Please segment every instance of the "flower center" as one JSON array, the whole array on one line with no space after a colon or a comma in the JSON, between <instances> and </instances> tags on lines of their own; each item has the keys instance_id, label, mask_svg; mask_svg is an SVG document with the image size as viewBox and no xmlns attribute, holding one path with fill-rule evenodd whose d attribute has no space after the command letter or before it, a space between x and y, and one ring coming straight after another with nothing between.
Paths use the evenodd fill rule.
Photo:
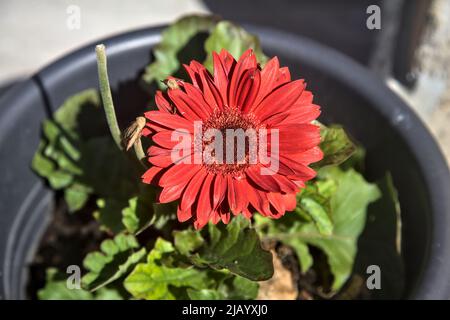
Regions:
<instances>
[{"instance_id":1,"label":"flower center","mask_svg":"<svg viewBox=\"0 0 450 320\"><path fill-rule=\"evenodd\" d=\"M243 114L237 109L228 107L224 110L215 110L203 127L203 145L204 165L209 172L216 174L220 173L225 174L230 174L236 176L240 176L247 167L255 161L255 157L258 149L258 130L263 127L253 114Z\"/></svg>"}]
</instances>

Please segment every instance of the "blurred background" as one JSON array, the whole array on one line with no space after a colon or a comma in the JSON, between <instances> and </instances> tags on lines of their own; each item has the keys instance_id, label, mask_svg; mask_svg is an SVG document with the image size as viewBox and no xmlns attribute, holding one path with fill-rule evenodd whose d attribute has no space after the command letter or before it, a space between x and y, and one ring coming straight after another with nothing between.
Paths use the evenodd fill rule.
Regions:
<instances>
[{"instance_id":1,"label":"blurred background","mask_svg":"<svg viewBox=\"0 0 450 320\"><path fill-rule=\"evenodd\" d=\"M450 0L340 0L203 0L130 0L126 1L114 0L0 0L0 95L15 83L31 75L41 68L69 52L100 38L138 28L169 23L183 15L195 13L211 13L242 23L253 23L306 36L342 52L350 56L384 79L389 86L400 95L414 108L437 138L448 160L450 159L450 25ZM373 4L380 8L381 28L369 29L366 24L368 17L374 12L367 9Z\"/></svg>"}]
</instances>

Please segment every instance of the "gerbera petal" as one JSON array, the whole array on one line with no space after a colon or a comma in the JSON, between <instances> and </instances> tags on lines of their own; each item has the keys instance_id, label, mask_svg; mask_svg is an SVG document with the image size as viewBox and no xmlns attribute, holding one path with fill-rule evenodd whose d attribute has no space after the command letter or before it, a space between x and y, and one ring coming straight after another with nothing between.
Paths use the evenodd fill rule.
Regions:
<instances>
[{"instance_id":1,"label":"gerbera petal","mask_svg":"<svg viewBox=\"0 0 450 320\"><path fill-rule=\"evenodd\" d=\"M192 207L190 207L186 210L181 210L180 206L178 206L177 211L177 215L178 221L183 222L187 221L188 220L192 217Z\"/></svg>"},{"instance_id":2,"label":"gerbera petal","mask_svg":"<svg viewBox=\"0 0 450 320\"><path fill-rule=\"evenodd\" d=\"M279 193L269 192L268 194L267 192L267 197L270 203L273 207L274 208L276 213L281 216L284 215L284 214L286 210L284 199L283 199L281 194Z\"/></svg>"},{"instance_id":3,"label":"gerbera petal","mask_svg":"<svg viewBox=\"0 0 450 320\"><path fill-rule=\"evenodd\" d=\"M267 216L270 211L269 207L269 203L267 197L252 186L246 181L244 180L245 187L248 192L247 193L248 199L250 203L256 210L257 211L263 215Z\"/></svg>"},{"instance_id":4,"label":"gerbera petal","mask_svg":"<svg viewBox=\"0 0 450 320\"><path fill-rule=\"evenodd\" d=\"M198 195L200 191L200 189L207 175L206 171L202 169L200 169L192 178L189 182L184 192L183 193L180 205L181 210L185 210L193 204L197 198Z\"/></svg>"},{"instance_id":5,"label":"gerbera petal","mask_svg":"<svg viewBox=\"0 0 450 320\"><path fill-rule=\"evenodd\" d=\"M254 182L254 184L268 191L281 191L280 187L273 177L270 175L261 175L260 171L261 167L257 166L253 166L248 169L245 172L247 176L250 180Z\"/></svg>"},{"instance_id":6,"label":"gerbera petal","mask_svg":"<svg viewBox=\"0 0 450 320\"><path fill-rule=\"evenodd\" d=\"M159 181L159 176L160 176L164 169L159 167L153 166L152 165L142 176L142 180L144 183L151 184L155 184L158 179Z\"/></svg>"},{"instance_id":7,"label":"gerbera petal","mask_svg":"<svg viewBox=\"0 0 450 320\"><path fill-rule=\"evenodd\" d=\"M291 159L280 155L280 164L282 163L289 167L293 172L294 170L294 175L288 175L288 177L294 176L299 180L307 181L315 177L316 176L316 172L312 169L301 163L295 161Z\"/></svg>"},{"instance_id":8,"label":"gerbera petal","mask_svg":"<svg viewBox=\"0 0 450 320\"><path fill-rule=\"evenodd\" d=\"M257 106L252 110L255 115L262 121L271 116L272 114L285 111L291 107L301 94L305 86L303 80L297 80L283 85L275 90L271 93Z\"/></svg>"},{"instance_id":9,"label":"gerbera petal","mask_svg":"<svg viewBox=\"0 0 450 320\"><path fill-rule=\"evenodd\" d=\"M194 139L191 133L187 132L178 132L175 136L175 132L170 130L163 130L153 135L152 138L153 142L164 148L170 149L174 149L178 145L178 150L182 147L185 148L184 144L179 143L183 141L192 142L185 146L191 146Z\"/></svg>"},{"instance_id":10,"label":"gerbera petal","mask_svg":"<svg viewBox=\"0 0 450 320\"><path fill-rule=\"evenodd\" d=\"M200 88L201 79L200 78L200 74L205 68L204 66L196 61L191 61L190 65L183 64L183 66L188 74L192 81L192 83L195 87Z\"/></svg>"},{"instance_id":11,"label":"gerbera petal","mask_svg":"<svg viewBox=\"0 0 450 320\"><path fill-rule=\"evenodd\" d=\"M280 125L289 124L294 124L309 123L314 120L318 118L321 113L319 105L314 105L302 106L304 105L298 107L294 104L291 111L287 115L284 119L280 119L280 121L276 124ZM270 119L265 120L268 122Z\"/></svg>"},{"instance_id":12,"label":"gerbera petal","mask_svg":"<svg viewBox=\"0 0 450 320\"><path fill-rule=\"evenodd\" d=\"M248 199L246 198L246 194L247 190L245 189L245 185L242 179L234 179L233 181L233 185L235 193L235 208L231 208L232 212L236 214L241 213L248 205Z\"/></svg>"},{"instance_id":13,"label":"gerbera petal","mask_svg":"<svg viewBox=\"0 0 450 320\"><path fill-rule=\"evenodd\" d=\"M168 94L171 99L174 103L177 110L180 114L182 116L188 120L193 122L196 121L205 120L208 116L205 111L200 107L198 105L194 100L189 97L186 93L179 89L169 89Z\"/></svg>"},{"instance_id":14,"label":"gerbera petal","mask_svg":"<svg viewBox=\"0 0 450 320\"><path fill-rule=\"evenodd\" d=\"M320 161L323 157L323 153L320 147L315 147L298 154L295 155L295 159L296 161L305 165L308 165L312 163Z\"/></svg>"},{"instance_id":15,"label":"gerbera petal","mask_svg":"<svg viewBox=\"0 0 450 320\"><path fill-rule=\"evenodd\" d=\"M272 175L273 178L279 186L280 190L284 193L294 193L298 191L298 188L295 183L294 183L289 179L285 176L276 173Z\"/></svg>"},{"instance_id":16,"label":"gerbera petal","mask_svg":"<svg viewBox=\"0 0 450 320\"><path fill-rule=\"evenodd\" d=\"M162 167L160 168L165 168L170 166L174 164L171 154L168 155L162 155L152 156L148 158L148 161L155 166Z\"/></svg>"},{"instance_id":17,"label":"gerbera petal","mask_svg":"<svg viewBox=\"0 0 450 320\"><path fill-rule=\"evenodd\" d=\"M286 211L293 211L296 207L297 204L296 195L295 193L290 193L288 194L282 194L281 196L283 199L285 206Z\"/></svg>"},{"instance_id":18,"label":"gerbera petal","mask_svg":"<svg viewBox=\"0 0 450 320\"><path fill-rule=\"evenodd\" d=\"M166 203L171 202L178 199L181 195L186 185L187 184L181 184L179 185L174 185L163 188L161 192L158 197L158 201L161 203Z\"/></svg>"},{"instance_id":19,"label":"gerbera petal","mask_svg":"<svg viewBox=\"0 0 450 320\"><path fill-rule=\"evenodd\" d=\"M178 130L186 130L190 132L194 131L193 123L178 115L159 111L149 111L144 114L146 118L150 121L150 124L155 123L160 126L167 129Z\"/></svg>"},{"instance_id":20,"label":"gerbera petal","mask_svg":"<svg viewBox=\"0 0 450 320\"><path fill-rule=\"evenodd\" d=\"M228 84L229 82L228 77L228 73L220 57L217 53L213 52L214 75L214 82L219 91L221 95L222 100L226 106L228 103L228 94L227 96L228 88Z\"/></svg>"},{"instance_id":21,"label":"gerbera petal","mask_svg":"<svg viewBox=\"0 0 450 320\"><path fill-rule=\"evenodd\" d=\"M311 91L305 90L304 90L301 95L296 102L295 105L311 105L313 101L313 95Z\"/></svg>"},{"instance_id":22,"label":"gerbera petal","mask_svg":"<svg viewBox=\"0 0 450 320\"><path fill-rule=\"evenodd\" d=\"M270 93L275 88L274 86L278 77L279 71L279 61L276 56L268 61L264 67L261 72L261 80L260 89L257 97L255 101L256 105Z\"/></svg>"},{"instance_id":23,"label":"gerbera petal","mask_svg":"<svg viewBox=\"0 0 450 320\"><path fill-rule=\"evenodd\" d=\"M279 148L279 152L282 154L287 153L296 153L307 150L316 146L320 143L320 129L317 125L309 124L292 124L280 126L278 134L279 140L278 144Z\"/></svg>"},{"instance_id":24,"label":"gerbera petal","mask_svg":"<svg viewBox=\"0 0 450 320\"><path fill-rule=\"evenodd\" d=\"M243 184L242 180L238 180L231 177L232 176L227 176L227 190L228 202L230 209L235 215L241 212L243 208L247 206L247 201L245 198L245 188Z\"/></svg>"},{"instance_id":25,"label":"gerbera petal","mask_svg":"<svg viewBox=\"0 0 450 320\"><path fill-rule=\"evenodd\" d=\"M220 174L215 175L214 183L213 204L213 208L216 209L222 202L225 197L227 190L227 180Z\"/></svg>"},{"instance_id":26,"label":"gerbera petal","mask_svg":"<svg viewBox=\"0 0 450 320\"><path fill-rule=\"evenodd\" d=\"M195 73L195 77L197 78L197 83L196 87L200 89L202 92L204 100L208 103L212 110L216 109L223 109L223 103L221 95L214 83L214 80L209 72L205 69L197 71L200 73Z\"/></svg>"},{"instance_id":27,"label":"gerbera petal","mask_svg":"<svg viewBox=\"0 0 450 320\"><path fill-rule=\"evenodd\" d=\"M237 63L232 73L231 79L229 84L228 93L228 100L229 106L234 107L238 107L237 102L237 97L238 93L239 83L243 77L245 72L249 69L253 69L257 68L256 58L252 50L248 49L241 57Z\"/></svg>"},{"instance_id":28,"label":"gerbera petal","mask_svg":"<svg viewBox=\"0 0 450 320\"><path fill-rule=\"evenodd\" d=\"M171 150L157 146L153 145L152 147L151 145L147 151L147 155L150 157L155 156L163 156L170 155L171 151Z\"/></svg>"},{"instance_id":29,"label":"gerbera petal","mask_svg":"<svg viewBox=\"0 0 450 320\"><path fill-rule=\"evenodd\" d=\"M223 49L222 49L219 55L219 56L224 67L225 71L227 75L231 72L234 67L236 63L236 61L234 58L227 50Z\"/></svg>"},{"instance_id":30,"label":"gerbera petal","mask_svg":"<svg viewBox=\"0 0 450 320\"><path fill-rule=\"evenodd\" d=\"M208 118L212 112L213 111L213 107L208 103L206 101L202 92L197 88L189 84L185 84L186 95L190 98L189 102L194 109L202 116L204 120Z\"/></svg>"},{"instance_id":31,"label":"gerbera petal","mask_svg":"<svg viewBox=\"0 0 450 320\"><path fill-rule=\"evenodd\" d=\"M158 90L156 93L155 97L155 101L159 110L163 112L168 112L168 113L172 112L172 108L169 102L164 96L162 92Z\"/></svg>"},{"instance_id":32,"label":"gerbera petal","mask_svg":"<svg viewBox=\"0 0 450 320\"><path fill-rule=\"evenodd\" d=\"M241 109L243 113L248 112L251 108L258 94L259 89L261 80L261 75L259 70L257 68L253 69L250 69L245 72L239 84L239 88L238 88L236 105Z\"/></svg>"},{"instance_id":33,"label":"gerbera petal","mask_svg":"<svg viewBox=\"0 0 450 320\"><path fill-rule=\"evenodd\" d=\"M169 168L161 177L159 181L159 185L163 187L172 185L176 185L181 184L190 180L201 168L199 165L189 164L184 164L180 163Z\"/></svg>"},{"instance_id":34,"label":"gerbera petal","mask_svg":"<svg viewBox=\"0 0 450 320\"><path fill-rule=\"evenodd\" d=\"M283 67L279 69L278 77L275 82L274 85L275 88L280 86L291 81L291 77L289 69L287 67Z\"/></svg>"},{"instance_id":35,"label":"gerbera petal","mask_svg":"<svg viewBox=\"0 0 450 320\"><path fill-rule=\"evenodd\" d=\"M212 203L213 202L212 197L211 188L212 190L212 183L214 176L213 174L207 174L204 179L203 184L199 193L197 204L197 211L196 220L201 226L205 225L208 221L213 208Z\"/></svg>"}]
</instances>

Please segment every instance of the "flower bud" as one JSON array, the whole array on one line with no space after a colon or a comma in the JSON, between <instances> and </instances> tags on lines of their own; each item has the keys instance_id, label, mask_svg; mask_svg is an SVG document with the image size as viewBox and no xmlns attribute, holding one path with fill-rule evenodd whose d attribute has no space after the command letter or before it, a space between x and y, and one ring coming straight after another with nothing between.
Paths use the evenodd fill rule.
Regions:
<instances>
[{"instance_id":1,"label":"flower bud","mask_svg":"<svg viewBox=\"0 0 450 320\"><path fill-rule=\"evenodd\" d=\"M128 151L142 135L142 131L145 127L146 121L144 117L137 117L135 121L131 123L131 124L128 128L124 130L122 138L122 143L126 150Z\"/></svg>"}]
</instances>

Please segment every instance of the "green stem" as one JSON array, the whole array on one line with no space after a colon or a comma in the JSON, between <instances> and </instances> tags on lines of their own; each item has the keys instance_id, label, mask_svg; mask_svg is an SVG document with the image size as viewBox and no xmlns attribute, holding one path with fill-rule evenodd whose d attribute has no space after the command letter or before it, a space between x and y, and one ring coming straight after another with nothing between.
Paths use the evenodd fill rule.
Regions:
<instances>
[{"instance_id":1,"label":"green stem","mask_svg":"<svg viewBox=\"0 0 450 320\"><path fill-rule=\"evenodd\" d=\"M105 47L102 43L96 46L97 63L100 91L103 103L104 110L106 115L107 122L112 136L116 144L121 151L123 148L121 142L121 134L119 126L117 120L114 107L107 71L107 64Z\"/></svg>"},{"instance_id":2,"label":"green stem","mask_svg":"<svg viewBox=\"0 0 450 320\"><path fill-rule=\"evenodd\" d=\"M139 161L145 169L148 169L148 166L145 161L146 157L143 148L142 143L140 138L138 138L133 147L136 156Z\"/></svg>"}]
</instances>

